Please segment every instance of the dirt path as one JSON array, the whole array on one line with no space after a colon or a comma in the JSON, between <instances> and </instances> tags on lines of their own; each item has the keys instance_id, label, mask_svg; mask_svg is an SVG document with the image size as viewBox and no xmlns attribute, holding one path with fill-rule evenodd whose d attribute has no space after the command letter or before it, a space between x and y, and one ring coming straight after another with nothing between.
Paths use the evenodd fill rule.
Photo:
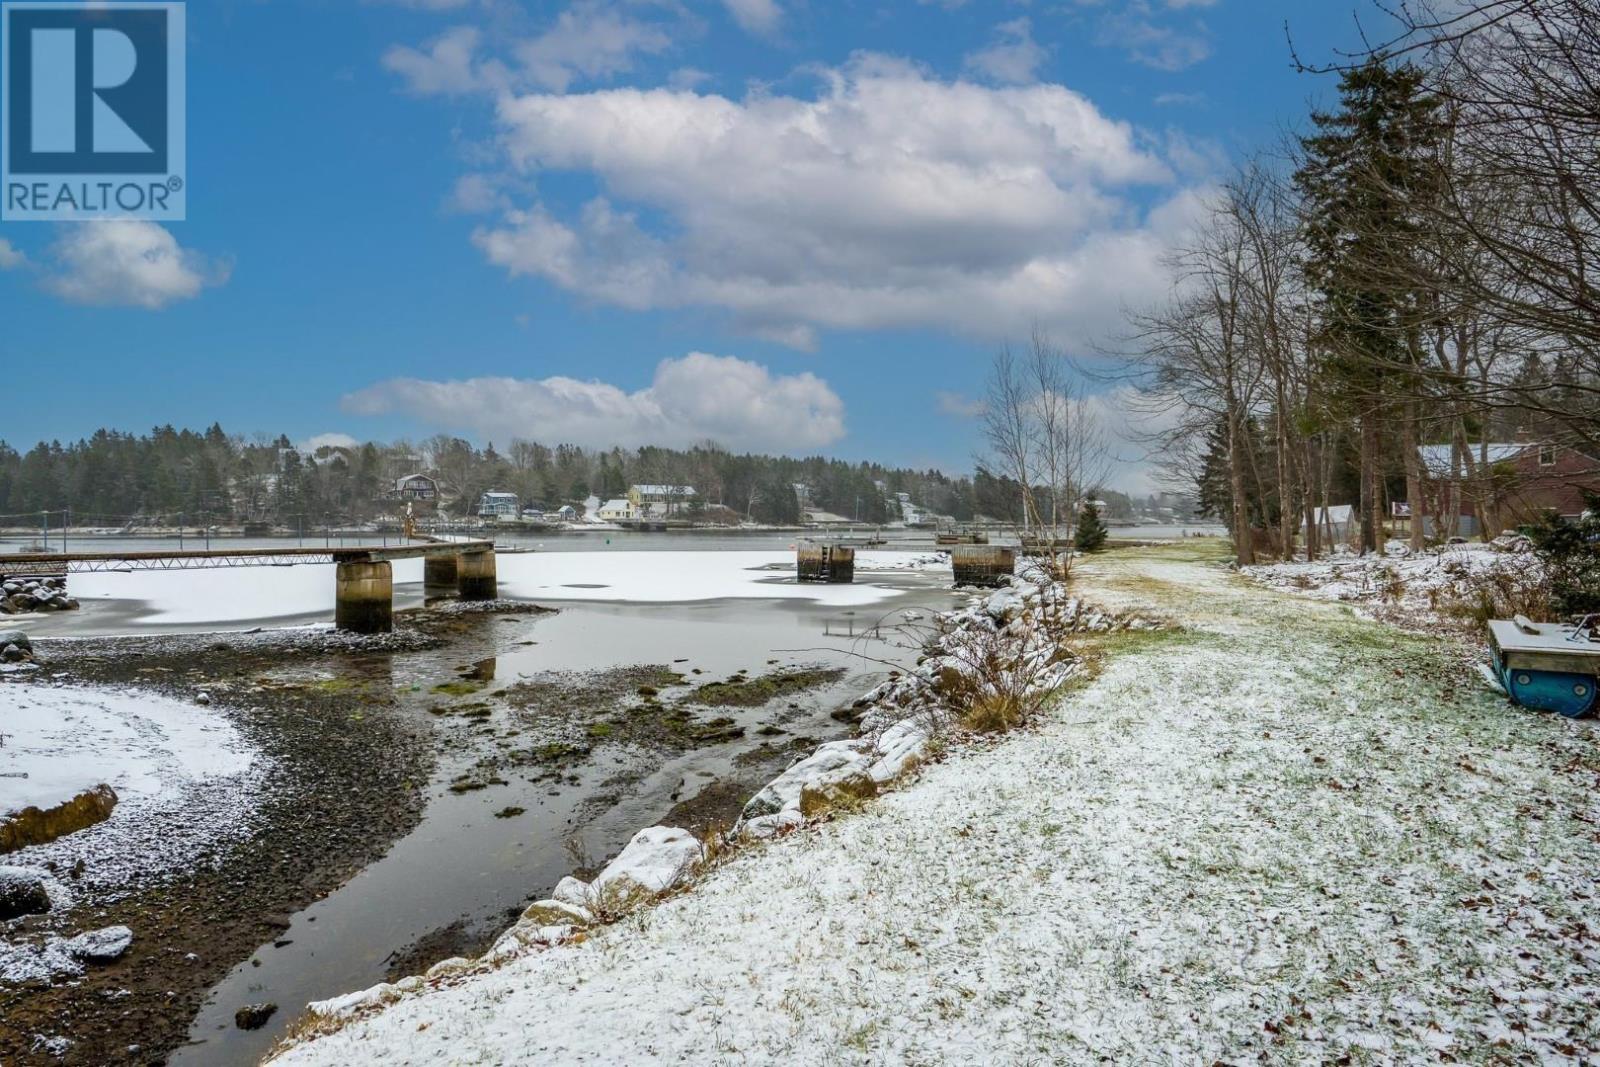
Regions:
<instances>
[{"instance_id":1,"label":"dirt path","mask_svg":"<svg viewBox=\"0 0 1600 1067\"><path fill-rule=\"evenodd\" d=\"M1600 868L1600 760L1591 726L1513 709L1481 686L1452 644L1390 630L1336 607L1260 588L1215 566L1205 545L1111 552L1081 567L1077 584L1088 597L1161 612L1186 624L1183 631L1120 638L1095 679L1066 693L1040 727L956 755L862 812L739 856L686 895L573 945L526 957L468 982L413 998L284 1057L292 1063L502 1061L536 1056L574 1062L1082 1062L1341 1061L1563 1062L1600 1054L1592 1005L1600 962L1594 875Z\"/></svg>"}]
</instances>

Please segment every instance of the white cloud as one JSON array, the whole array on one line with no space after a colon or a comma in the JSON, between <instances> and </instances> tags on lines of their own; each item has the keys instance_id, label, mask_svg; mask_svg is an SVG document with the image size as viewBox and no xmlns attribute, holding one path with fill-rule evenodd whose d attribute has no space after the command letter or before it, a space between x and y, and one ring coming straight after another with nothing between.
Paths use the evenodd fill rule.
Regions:
<instances>
[{"instance_id":1,"label":"white cloud","mask_svg":"<svg viewBox=\"0 0 1600 1067\"><path fill-rule=\"evenodd\" d=\"M226 283L229 265L210 262L199 254L183 249L169 231L154 222L123 220L76 224L67 229L52 250L56 266L44 279L45 288L66 300L81 304L137 306L152 310L197 296L204 287Z\"/></svg>"},{"instance_id":2,"label":"white cloud","mask_svg":"<svg viewBox=\"0 0 1600 1067\"><path fill-rule=\"evenodd\" d=\"M490 73L480 68L476 61L476 54L481 41L481 32L473 26L453 27L435 38L422 50L399 45L390 48L381 59L385 68L402 76L412 92L424 95L459 95L490 88Z\"/></svg>"},{"instance_id":3,"label":"white cloud","mask_svg":"<svg viewBox=\"0 0 1600 1067\"><path fill-rule=\"evenodd\" d=\"M638 56L660 54L672 46L672 37L657 23L641 20L597 0L581 0L560 13L540 34L502 41L505 58L486 55L491 43L476 26L454 26L419 48L395 45L383 55L383 66L404 78L409 91L421 95L458 95L482 91L497 92L531 87L563 92L579 80L606 79L632 70Z\"/></svg>"},{"instance_id":4,"label":"white cloud","mask_svg":"<svg viewBox=\"0 0 1600 1067\"><path fill-rule=\"evenodd\" d=\"M659 27L619 13L599 3L578 3L560 14L553 25L541 35L520 42L513 50L534 84L564 92L575 79L608 77L631 70L635 54L659 54L671 45L671 38Z\"/></svg>"},{"instance_id":5,"label":"white cloud","mask_svg":"<svg viewBox=\"0 0 1600 1067\"><path fill-rule=\"evenodd\" d=\"M1123 302L1139 302L1165 283L1159 259L1181 210L1161 207L1142 220L1131 202L1133 188L1172 184L1173 170L1129 125L1106 118L1088 99L1059 85L999 88L937 80L915 65L864 54L840 69L822 70L823 88L815 98L754 93L742 100L664 89L500 96L502 146L512 168L525 175L565 170L595 175L604 192L565 218L537 201L512 209L473 236L488 258L514 274L538 276L595 302L631 308L724 308L747 331L806 347L818 328L946 327L994 337L1039 321L1070 343L1113 327ZM642 214L666 224L640 224Z\"/></svg>"},{"instance_id":6,"label":"white cloud","mask_svg":"<svg viewBox=\"0 0 1600 1067\"><path fill-rule=\"evenodd\" d=\"M6 239L0 237L0 270L10 270L23 266L27 261L26 256Z\"/></svg>"},{"instance_id":7,"label":"white cloud","mask_svg":"<svg viewBox=\"0 0 1600 1067\"><path fill-rule=\"evenodd\" d=\"M1131 61L1166 72L1182 70L1206 59L1211 55L1210 33L1198 22L1183 29L1160 20L1144 0L1135 0L1123 9L1107 13L1100 23L1097 40L1100 45L1123 49ZM1209 6L1205 4L1180 3L1167 5L1176 8Z\"/></svg>"},{"instance_id":8,"label":"white cloud","mask_svg":"<svg viewBox=\"0 0 1600 1067\"><path fill-rule=\"evenodd\" d=\"M782 21L783 12L776 0L723 0L724 5L738 24L746 31L758 35L767 36L775 33Z\"/></svg>"},{"instance_id":9,"label":"white cloud","mask_svg":"<svg viewBox=\"0 0 1600 1067\"><path fill-rule=\"evenodd\" d=\"M320 449L324 447L351 449L358 447L361 443L358 439L348 434L337 432L327 432L312 436L298 446L298 450L304 454L313 455Z\"/></svg>"},{"instance_id":10,"label":"white cloud","mask_svg":"<svg viewBox=\"0 0 1600 1067\"><path fill-rule=\"evenodd\" d=\"M432 426L494 440L520 437L590 446L684 446L710 437L732 448L795 451L824 447L845 435L843 403L826 382L810 373L777 377L756 362L692 352L682 358L661 361L649 386L630 393L612 384L561 377L525 379L499 377L444 381L394 378L343 397L342 408L359 416L399 412Z\"/></svg>"},{"instance_id":11,"label":"white cloud","mask_svg":"<svg viewBox=\"0 0 1600 1067\"><path fill-rule=\"evenodd\" d=\"M1035 80L1037 70L1047 57L1047 49L1033 40L1030 21L1026 16L996 25L992 44L966 56L964 62L966 69L994 81L1009 84L1027 84Z\"/></svg>"}]
</instances>

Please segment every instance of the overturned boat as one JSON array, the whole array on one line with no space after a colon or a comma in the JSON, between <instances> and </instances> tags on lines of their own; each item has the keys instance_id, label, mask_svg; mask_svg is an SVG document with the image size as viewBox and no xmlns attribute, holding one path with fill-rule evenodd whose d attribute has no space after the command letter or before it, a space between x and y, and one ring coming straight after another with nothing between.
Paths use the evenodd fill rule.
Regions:
<instances>
[{"instance_id":1,"label":"overturned boat","mask_svg":"<svg viewBox=\"0 0 1600 1067\"><path fill-rule=\"evenodd\" d=\"M1600 684L1600 616L1591 615L1574 624L1536 623L1519 614L1511 620L1494 620L1489 623L1490 645L1496 672L1511 699L1522 706L1555 712L1574 719L1590 713L1596 707L1596 691Z\"/></svg>"}]
</instances>

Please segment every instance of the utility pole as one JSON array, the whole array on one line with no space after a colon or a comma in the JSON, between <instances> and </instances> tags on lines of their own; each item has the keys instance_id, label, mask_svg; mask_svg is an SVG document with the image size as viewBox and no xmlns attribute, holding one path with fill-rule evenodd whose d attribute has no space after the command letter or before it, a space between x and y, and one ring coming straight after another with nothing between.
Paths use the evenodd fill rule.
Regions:
<instances>
[{"instance_id":1,"label":"utility pole","mask_svg":"<svg viewBox=\"0 0 1600 1067\"><path fill-rule=\"evenodd\" d=\"M49 552L48 537L48 511L41 511L42 530L43 542L43 551Z\"/></svg>"}]
</instances>

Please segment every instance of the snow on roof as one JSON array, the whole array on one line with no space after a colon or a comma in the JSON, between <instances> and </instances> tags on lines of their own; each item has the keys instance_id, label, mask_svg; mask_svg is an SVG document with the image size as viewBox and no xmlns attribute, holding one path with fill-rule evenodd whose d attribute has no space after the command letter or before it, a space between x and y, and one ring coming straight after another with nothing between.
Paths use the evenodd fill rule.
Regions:
<instances>
[{"instance_id":1,"label":"snow on roof","mask_svg":"<svg viewBox=\"0 0 1600 1067\"><path fill-rule=\"evenodd\" d=\"M1490 465L1513 460L1524 451L1534 446L1530 443L1490 443L1467 445L1474 463L1481 462L1485 454ZM1451 474L1455 469L1453 444L1433 444L1420 446L1418 450L1425 469L1434 474Z\"/></svg>"},{"instance_id":2,"label":"snow on roof","mask_svg":"<svg viewBox=\"0 0 1600 1067\"><path fill-rule=\"evenodd\" d=\"M622 498L608 500L599 506L600 510L621 509L625 509L630 506L628 501Z\"/></svg>"},{"instance_id":3,"label":"snow on roof","mask_svg":"<svg viewBox=\"0 0 1600 1067\"><path fill-rule=\"evenodd\" d=\"M631 488L643 495L666 496L692 496L697 494L692 486L652 485L636 485Z\"/></svg>"}]
</instances>

